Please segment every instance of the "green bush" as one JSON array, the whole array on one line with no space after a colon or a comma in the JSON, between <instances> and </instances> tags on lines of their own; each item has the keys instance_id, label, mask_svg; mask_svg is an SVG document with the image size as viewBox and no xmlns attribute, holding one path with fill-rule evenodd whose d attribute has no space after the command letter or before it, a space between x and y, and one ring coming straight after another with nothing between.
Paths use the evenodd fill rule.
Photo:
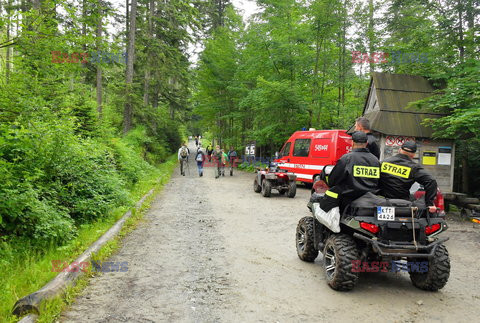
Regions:
<instances>
[{"instance_id":1,"label":"green bush","mask_svg":"<svg viewBox=\"0 0 480 323\"><path fill-rule=\"evenodd\" d=\"M107 214L112 208L130 202L128 188L156 169L146 162L138 151L131 147L138 147L136 142L130 145L119 139L111 139L108 144L102 143L102 139L85 137L77 133L76 118L68 115L57 115L45 109L27 119L23 119L9 126L5 125L0 127L0 211L0 234L12 238L27 238L39 246L54 242L62 243L76 234L75 225L94 220Z\"/></svg>"}]
</instances>

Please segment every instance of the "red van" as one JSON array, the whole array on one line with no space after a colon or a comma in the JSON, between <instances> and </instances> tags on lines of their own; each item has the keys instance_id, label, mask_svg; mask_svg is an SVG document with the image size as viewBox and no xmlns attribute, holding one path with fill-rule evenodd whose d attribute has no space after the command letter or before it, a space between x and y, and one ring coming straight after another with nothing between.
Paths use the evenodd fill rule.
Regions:
<instances>
[{"instance_id":1,"label":"red van","mask_svg":"<svg viewBox=\"0 0 480 323\"><path fill-rule=\"evenodd\" d=\"M297 131L291 136L283 146L279 154L279 157L275 160L280 168L285 169L297 175L297 181L309 183L313 183L315 176L319 175L325 165L335 165L339 158L352 150L352 143L351 136L346 133L346 130L312 130L310 131Z\"/></svg>"}]
</instances>

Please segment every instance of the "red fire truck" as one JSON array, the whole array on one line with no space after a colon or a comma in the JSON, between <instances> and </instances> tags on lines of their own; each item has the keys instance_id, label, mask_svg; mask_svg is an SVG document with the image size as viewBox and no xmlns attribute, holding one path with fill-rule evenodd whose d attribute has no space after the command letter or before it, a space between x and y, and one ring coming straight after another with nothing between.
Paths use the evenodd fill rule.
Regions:
<instances>
[{"instance_id":1,"label":"red fire truck","mask_svg":"<svg viewBox=\"0 0 480 323\"><path fill-rule=\"evenodd\" d=\"M317 175L318 177L325 165L335 165L338 159L345 154L351 151L352 147L352 143L351 136L347 134L345 130L313 130L309 131L297 131L289 138L283 146L276 161L280 168L285 169L297 175L297 180L308 183L312 183Z\"/></svg>"}]
</instances>

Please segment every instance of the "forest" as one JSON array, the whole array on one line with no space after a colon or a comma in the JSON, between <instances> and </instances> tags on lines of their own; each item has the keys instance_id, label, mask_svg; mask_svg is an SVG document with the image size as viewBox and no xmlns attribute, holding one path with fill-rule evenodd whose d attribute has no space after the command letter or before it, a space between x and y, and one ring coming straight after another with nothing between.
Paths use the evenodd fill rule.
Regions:
<instances>
[{"instance_id":1,"label":"forest","mask_svg":"<svg viewBox=\"0 0 480 323\"><path fill-rule=\"evenodd\" d=\"M479 29L480 7L478 0L256 0L257 13L247 18L229 0L131 0L121 1L95 0L0 0L0 226L0 261L7 262L18 246L41 250L47 246L65 244L76 236L78 228L108 215L111 209L132 203L131 191L136 184L155 175L159 165L168 160L188 136L198 134L217 139L221 145L242 148L247 142L256 141L266 155L275 152L290 134L303 128L330 129L347 129L362 112L372 71L422 75L442 86L438 94L421 104L424 108L447 112L448 116L435 121L436 136L457 139L458 188L470 193L478 193L480 169L480 33Z\"/></svg>"}]
</instances>

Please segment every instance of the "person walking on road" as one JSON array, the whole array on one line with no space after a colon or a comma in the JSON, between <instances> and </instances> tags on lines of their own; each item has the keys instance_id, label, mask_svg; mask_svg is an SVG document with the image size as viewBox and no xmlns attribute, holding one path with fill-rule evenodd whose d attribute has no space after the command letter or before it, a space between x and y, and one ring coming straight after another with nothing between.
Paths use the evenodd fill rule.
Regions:
<instances>
[{"instance_id":1,"label":"person walking on road","mask_svg":"<svg viewBox=\"0 0 480 323\"><path fill-rule=\"evenodd\" d=\"M199 173L199 177L202 177L203 175L203 165L205 161L206 158L204 153L200 147L199 147L197 151L196 157L195 159L197 163L198 173Z\"/></svg>"},{"instance_id":2,"label":"person walking on road","mask_svg":"<svg viewBox=\"0 0 480 323\"><path fill-rule=\"evenodd\" d=\"M181 146L178 152L178 159L180 163L180 167L181 175L185 176L185 167L186 167L188 162L188 158L190 154L190 152L186 144L187 143L183 143L182 148Z\"/></svg>"},{"instance_id":3,"label":"person walking on road","mask_svg":"<svg viewBox=\"0 0 480 323\"><path fill-rule=\"evenodd\" d=\"M235 161L237 157L237 153L234 148L235 147L231 146L229 151L228 153L228 157L230 169L230 176L233 176L233 170Z\"/></svg>"},{"instance_id":4,"label":"person walking on road","mask_svg":"<svg viewBox=\"0 0 480 323\"><path fill-rule=\"evenodd\" d=\"M225 176L225 168L228 161L228 156L225 152L223 148L221 151L222 155L221 156L221 172L222 176Z\"/></svg>"},{"instance_id":5,"label":"person walking on road","mask_svg":"<svg viewBox=\"0 0 480 323\"><path fill-rule=\"evenodd\" d=\"M195 143L196 147L198 147L198 143L199 141L198 136L195 136Z\"/></svg>"},{"instance_id":6,"label":"person walking on road","mask_svg":"<svg viewBox=\"0 0 480 323\"><path fill-rule=\"evenodd\" d=\"M222 160L223 153L219 145L217 145L215 150L212 153L212 157L214 161L215 164L216 162L216 171L215 178L219 178L221 176Z\"/></svg>"}]
</instances>

